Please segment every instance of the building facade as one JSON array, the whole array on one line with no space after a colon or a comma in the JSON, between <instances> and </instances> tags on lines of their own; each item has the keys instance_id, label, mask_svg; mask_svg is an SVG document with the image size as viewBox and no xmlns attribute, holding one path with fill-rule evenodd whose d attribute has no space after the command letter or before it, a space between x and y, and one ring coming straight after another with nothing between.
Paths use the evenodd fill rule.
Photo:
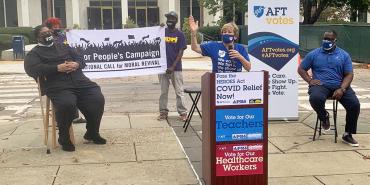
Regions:
<instances>
[{"instance_id":1,"label":"building facade","mask_svg":"<svg viewBox=\"0 0 370 185\"><path fill-rule=\"evenodd\" d=\"M140 27L153 26L158 25L165 22L165 18L164 14L170 11L174 11L178 13L181 22L191 14L199 21L201 25L214 25L219 19L222 14L222 11L215 16L209 15L208 11L200 6L198 0L51 0L52 15L61 19L63 23L67 28L93 29L121 29L129 18ZM33 27L42 23L47 17L47 0L0 0L0 27Z\"/></svg>"}]
</instances>

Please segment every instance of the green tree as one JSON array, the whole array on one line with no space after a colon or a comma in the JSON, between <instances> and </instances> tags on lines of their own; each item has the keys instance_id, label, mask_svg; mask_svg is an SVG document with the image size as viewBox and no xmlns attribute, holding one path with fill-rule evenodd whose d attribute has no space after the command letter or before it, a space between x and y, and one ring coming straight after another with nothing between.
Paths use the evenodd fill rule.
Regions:
<instances>
[{"instance_id":1,"label":"green tree","mask_svg":"<svg viewBox=\"0 0 370 185\"><path fill-rule=\"evenodd\" d=\"M300 0L301 8L301 12L304 18L303 24L314 24L320 17L321 13L329 7L336 8L343 8L350 12L351 17L355 17L358 16L358 12L361 11L367 10L370 4L370 0ZM208 9L210 14L214 15L220 11L225 11L224 15L219 22L227 22L234 19L238 18L235 12L246 12L248 7L247 4L249 0L199 0L200 4L204 7Z\"/></svg>"},{"instance_id":2,"label":"green tree","mask_svg":"<svg viewBox=\"0 0 370 185\"><path fill-rule=\"evenodd\" d=\"M186 44L191 44L191 32L189 24L189 20L188 18L184 18L184 22L182 26L182 32L183 32L185 36ZM201 43L202 40L201 37L200 33L197 33L197 38L198 44Z\"/></svg>"},{"instance_id":3,"label":"green tree","mask_svg":"<svg viewBox=\"0 0 370 185\"><path fill-rule=\"evenodd\" d=\"M129 17L127 18L126 19L126 24L123 25L123 28L137 28L138 26L135 22L134 20Z\"/></svg>"},{"instance_id":4,"label":"green tree","mask_svg":"<svg viewBox=\"0 0 370 185\"><path fill-rule=\"evenodd\" d=\"M237 12L238 12L244 15L248 8L247 3L248 5L248 0L198 0L201 5L209 10L209 13L215 16L217 12L222 11L224 11L224 15L218 23L229 22L238 18Z\"/></svg>"},{"instance_id":5,"label":"green tree","mask_svg":"<svg viewBox=\"0 0 370 185\"><path fill-rule=\"evenodd\" d=\"M350 12L348 9L344 8L337 8L329 7L323 11L320 15L319 20L318 18L317 22L322 22L338 24L342 24L348 22L350 17Z\"/></svg>"},{"instance_id":6,"label":"green tree","mask_svg":"<svg viewBox=\"0 0 370 185\"><path fill-rule=\"evenodd\" d=\"M322 12L329 7L338 8L343 8L343 7L349 10L357 12L357 10L360 10L367 9L370 4L370 0L300 0L301 5L304 19L303 24L314 24L319 18Z\"/></svg>"}]
</instances>

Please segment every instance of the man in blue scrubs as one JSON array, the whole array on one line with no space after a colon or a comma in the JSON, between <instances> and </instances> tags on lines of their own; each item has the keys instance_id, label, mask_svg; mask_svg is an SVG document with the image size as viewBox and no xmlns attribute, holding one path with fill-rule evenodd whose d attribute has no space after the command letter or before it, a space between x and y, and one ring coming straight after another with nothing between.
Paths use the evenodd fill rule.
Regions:
<instances>
[{"instance_id":1,"label":"man in blue scrubs","mask_svg":"<svg viewBox=\"0 0 370 185\"><path fill-rule=\"evenodd\" d=\"M351 59L348 53L342 49L336 46L337 34L334 30L329 31L325 31L321 47L309 52L298 68L298 72L303 79L309 84L309 89L308 93L310 97L309 100L311 105L316 112L319 118L322 122L322 126L324 130L330 130L329 114L325 109L325 103L326 99L331 97L337 100L342 104L346 111L346 119L345 132L342 138L343 142L355 147L359 146L358 142L352 137L352 134L356 134L357 122L360 111L360 105L359 101L350 85L354 77L352 63ZM307 72L310 68L312 71L312 78Z\"/></svg>"}]
</instances>

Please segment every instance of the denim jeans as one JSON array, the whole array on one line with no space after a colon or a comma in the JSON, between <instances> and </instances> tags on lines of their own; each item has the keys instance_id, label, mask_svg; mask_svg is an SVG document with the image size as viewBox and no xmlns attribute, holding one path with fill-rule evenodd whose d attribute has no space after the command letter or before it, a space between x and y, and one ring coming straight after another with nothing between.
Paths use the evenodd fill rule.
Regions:
<instances>
[{"instance_id":1,"label":"denim jeans","mask_svg":"<svg viewBox=\"0 0 370 185\"><path fill-rule=\"evenodd\" d=\"M357 123L360 111L360 104L358 98L357 98L355 93L351 87L349 87L343 95L341 99L337 100L343 105L346 111L346 119L345 132L356 134L357 127ZM326 116L325 103L327 98L331 97L333 94L335 90L332 90L321 85L316 85L314 86L310 86L309 89L308 93L310 96L309 100L312 107L316 112L318 116L321 121L325 120Z\"/></svg>"}]
</instances>

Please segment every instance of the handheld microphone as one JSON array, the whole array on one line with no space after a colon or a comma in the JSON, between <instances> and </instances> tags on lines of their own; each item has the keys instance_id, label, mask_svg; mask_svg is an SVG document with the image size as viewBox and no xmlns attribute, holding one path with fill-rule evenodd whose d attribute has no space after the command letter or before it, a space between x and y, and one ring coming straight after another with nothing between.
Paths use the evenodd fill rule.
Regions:
<instances>
[{"instance_id":1,"label":"handheld microphone","mask_svg":"<svg viewBox=\"0 0 370 185\"><path fill-rule=\"evenodd\" d=\"M233 45L229 45L228 48L228 50L233 50L233 48L234 50Z\"/></svg>"},{"instance_id":2,"label":"handheld microphone","mask_svg":"<svg viewBox=\"0 0 370 185\"><path fill-rule=\"evenodd\" d=\"M229 53L231 49L232 51L234 48L234 46L233 45L229 45L228 47ZM233 65L235 65L235 60L234 62L233 58L230 57L230 59ZM230 55L229 54L229 56L230 56Z\"/></svg>"}]
</instances>

